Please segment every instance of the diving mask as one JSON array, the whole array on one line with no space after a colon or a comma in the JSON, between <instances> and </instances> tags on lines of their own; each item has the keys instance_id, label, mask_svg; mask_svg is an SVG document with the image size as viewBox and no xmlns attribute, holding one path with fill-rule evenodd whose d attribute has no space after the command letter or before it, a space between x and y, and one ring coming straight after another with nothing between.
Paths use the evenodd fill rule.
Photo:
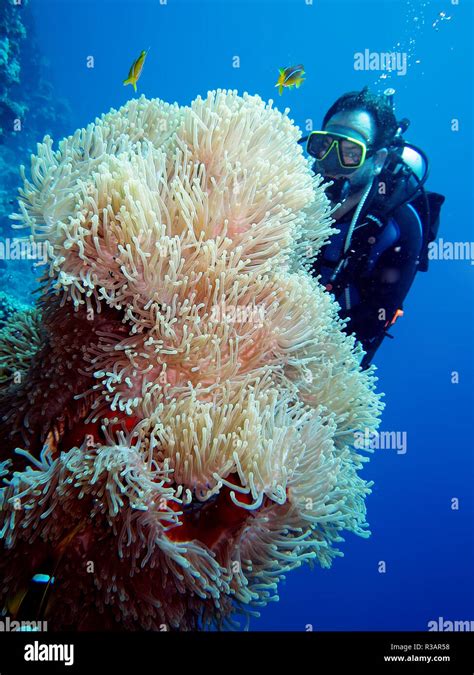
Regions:
<instances>
[{"instance_id":1,"label":"diving mask","mask_svg":"<svg viewBox=\"0 0 474 675\"><path fill-rule=\"evenodd\" d=\"M373 148L369 148L364 142L349 135L328 131L313 131L309 136L307 142L307 152L316 159L315 167L322 175L349 175L361 167L367 159L376 152Z\"/></svg>"}]
</instances>

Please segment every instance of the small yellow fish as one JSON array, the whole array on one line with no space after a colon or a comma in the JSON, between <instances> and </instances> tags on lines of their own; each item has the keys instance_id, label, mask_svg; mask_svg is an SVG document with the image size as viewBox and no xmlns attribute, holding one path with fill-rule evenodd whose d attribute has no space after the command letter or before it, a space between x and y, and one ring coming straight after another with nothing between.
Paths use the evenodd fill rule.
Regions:
<instances>
[{"instance_id":1,"label":"small yellow fish","mask_svg":"<svg viewBox=\"0 0 474 675\"><path fill-rule=\"evenodd\" d=\"M124 80L123 84L125 85L132 84L135 92L137 91L137 82L141 74L146 57L149 50L143 50L140 55L133 63L128 74L128 78Z\"/></svg>"},{"instance_id":2,"label":"small yellow fish","mask_svg":"<svg viewBox=\"0 0 474 675\"><path fill-rule=\"evenodd\" d=\"M279 88L279 94L281 95L284 87L292 88L294 85L298 89L305 78L302 77L305 73L303 65L297 65L279 69L279 77L277 83L274 85Z\"/></svg>"}]
</instances>

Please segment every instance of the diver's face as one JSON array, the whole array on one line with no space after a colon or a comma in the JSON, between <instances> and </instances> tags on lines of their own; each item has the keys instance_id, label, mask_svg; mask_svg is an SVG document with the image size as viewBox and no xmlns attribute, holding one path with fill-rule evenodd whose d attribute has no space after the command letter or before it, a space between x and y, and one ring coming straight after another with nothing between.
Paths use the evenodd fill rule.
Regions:
<instances>
[{"instance_id":1,"label":"diver's face","mask_svg":"<svg viewBox=\"0 0 474 675\"><path fill-rule=\"evenodd\" d=\"M375 123L370 114L362 110L360 111L353 111L339 112L332 116L324 128L325 131L349 135L365 143L369 150L372 147L376 132ZM325 174L325 178L337 178L342 176L350 182L352 192L356 191L365 187L374 176L380 173L388 153L387 149L383 148L367 159L361 167L349 175L335 173Z\"/></svg>"}]
</instances>

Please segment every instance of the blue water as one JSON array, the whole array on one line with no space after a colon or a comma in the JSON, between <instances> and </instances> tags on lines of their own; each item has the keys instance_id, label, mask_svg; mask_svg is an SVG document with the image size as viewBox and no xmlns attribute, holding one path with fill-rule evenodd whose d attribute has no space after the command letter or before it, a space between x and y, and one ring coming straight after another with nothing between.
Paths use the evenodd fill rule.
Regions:
<instances>
[{"instance_id":1,"label":"blue water","mask_svg":"<svg viewBox=\"0 0 474 675\"><path fill-rule=\"evenodd\" d=\"M396 88L396 115L412 120L407 138L425 149L433 163L428 187L446 195L440 234L447 241L474 241L472 194L473 177L472 128L472 2L462 0L459 7L448 2L315 0L249 1L170 0L164 5L158 0L32 0L40 56L50 62L49 73L56 97L68 101L71 111L68 133L134 96L132 88L121 86L131 62L142 49L151 48L139 85L139 93L184 104L214 88L236 89L275 99L279 108L291 107L290 115L303 131L309 119L317 129L324 112L341 93L368 85L381 92L387 85ZM394 328L395 340L387 340L374 359L387 403L381 430L407 432L407 453L380 449L363 471L376 485L367 502L372 535L367 541L350 535L342 546L346 557L337 559L330 570L302 568L290 574L280 590L280 602L271 604L251 626L252 630L304 630L308 623L316 630L426 630L430 619L474 620L473 443L472 439L474 318L473 313L474 266L469 260L432 261L428 274L419 274L405 304L405 315ZM380 72L354 70L354 53L365 51L397 51L409 53L408 72L381 79ZM308 78L299 90L285 91L280 98L274 86L280 67L303 62ZM94 68L86 68L87 56L94 56ZM451 131L453 117L459 120L459 131ZM451 509L451 499L459 498L459 510ZM386 573L378 572L380 560L386 563ZM452 383L452 372L459 373L459 384ZM232 67L235 56L240 57L240 68Z\"/></svg>"}]
</instances>

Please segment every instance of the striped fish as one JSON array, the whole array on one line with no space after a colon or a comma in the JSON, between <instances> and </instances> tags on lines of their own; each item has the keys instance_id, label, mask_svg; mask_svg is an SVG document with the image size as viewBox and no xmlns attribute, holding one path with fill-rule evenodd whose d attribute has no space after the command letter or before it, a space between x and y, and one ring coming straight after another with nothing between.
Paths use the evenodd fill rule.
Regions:
<instances>
[{"instance_id":1,"label":"striped fish","mask_svg":"<svg viewBox=\"0 0 474 675\"><path fill-rule=\"evenodd\" d=\"M123 84L125 85L132 84L136 93L137 89L137 82L141 74L143 67L148 51L143 50L140 55L133 63L130 69L129 73L128 78L124 80Z\"/></svg>"},{"instance_id":2,"label":"striped fish","mask_svg":"<svg viewBox=\"0 0 474 675\"><path fill-rule=\"evenodd\" d=\"M279 88L279 94L281 95L284 87L292 88L295 85L297 89L305 79L301 76L305 75L304 66L300 64L301 65L292 66L285 68L279 68L279 77L277 83L274 85Z\"/></svg>"}]
</instances>

